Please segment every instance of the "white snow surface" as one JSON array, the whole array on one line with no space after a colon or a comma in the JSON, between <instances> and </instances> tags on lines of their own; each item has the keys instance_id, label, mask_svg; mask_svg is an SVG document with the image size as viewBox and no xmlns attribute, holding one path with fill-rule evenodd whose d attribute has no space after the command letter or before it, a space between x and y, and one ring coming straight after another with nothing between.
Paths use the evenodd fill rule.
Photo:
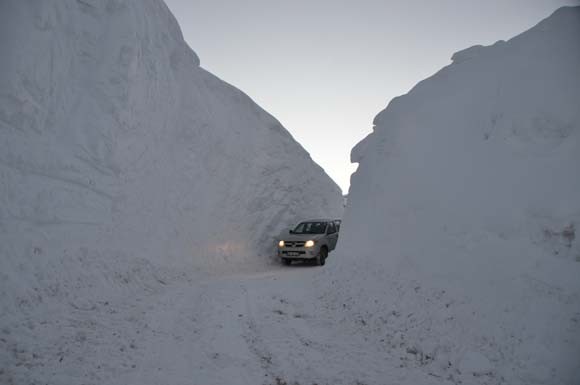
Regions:
<instances>
[{"instance_id":1,"label":"white snow surface","mask_svg":"<svg viewBox=\"0 0 580 385\"><path fill-rule=\"evenodd\" d=\"M0 246L3 295L9 290L12 299L25 294L33 280L39 288L73 281L87 274L78 285L86 285L118 270L117 264L144 266L149 263L179 268L216 268L246 263L265 264L272 253L273 239L280 231L304 217L340 217L343 203L339 188L279 123L244 94L200 68L197 56L185 43L176 21L161 0L56 1L11 0L0 3L0 205ZM90 264L96 270L87 270L82 264Z\"/></svg>"},{"instance_id":2,"label":"white snow surface","mask_svg":"<svg viewBox=\"0 0 580 385\"><path fill-rule=\"evenodd\" d=\"M161 0L4 0L0 2L0 356L0 383L75 383L100 381L74 377L58 360L80 342L70 330L88 330L98 324L107 330L115 320L102 321L73 313L105 303L132 303L138 296L156 292L180 277L196 280L203 272L230 271L271 264L277 234L303 217L340 217L343 209L341 190L278 122L243 93L199 67L199 58L185 43L176 20ZM69 361L68 365L84 371L81 364ZM94 352L97 361L108 352Z\"/></svg>"},{"instance_id":3,"label":"white snow surface","mask_svg":"<svg viewBox=\"0 0 580 385\"><path fill-rule=\"evenodd\" d=\"M353 160L360 163L350 193L338 247L323 268L305 265L277 266L267 263L273 236L300 217L338 216L343 202L338 188L278 123L240 92L200 68L196 55L184 44L178 26L162 2L155 0L9 0L0 2L0 268L0 384L212 385L577 384L580 377L580 253L577 236L580 207L580 108L579 8L564 8L528 32L509 41L463 51L453 56L454 63L394 101L376 118L375 132L353 150Z\"/></svg>"},{"instance_id":4,"label":"white snow surface","mask_svg":"<svg viewBox=\"0 0 580 385\"><path fill-rule=\"evenodd\" d=\"M580 128L580 7L562 8L531 29L507 41L501 41L489 47L476 46L454 54L453 63L414 87L408 94L395 99L374 119L374 131L351 151L352 161L360 164L353 176L341 234L339 265L330 277L342 281L341 290L335 294L337 303L351 297L353 310L368 315L366 322L379 330L386 342L403 353L410 349L418 359L412 363L446 383L525 384L578 384L580 377Z\"/></svg>"}]
</instances>

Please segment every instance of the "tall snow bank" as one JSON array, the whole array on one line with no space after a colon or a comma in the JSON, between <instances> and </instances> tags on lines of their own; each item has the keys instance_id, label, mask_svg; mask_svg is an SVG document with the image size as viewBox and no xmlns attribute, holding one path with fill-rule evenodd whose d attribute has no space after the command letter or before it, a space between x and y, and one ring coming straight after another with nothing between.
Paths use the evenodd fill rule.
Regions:
<instances>
[{"instance_id":1,"label":"tall snow bank","mask_svg":"<svg viewBox=\"0 0 580 385\"><path fill-rule=\"evenodd\" d=\"M385 340L410 360L402 363L419 367L439 378L470 383L575 384L580 376L580 81L580 7L563 8L528 31L508 41L487 47L475 46L454 55L452 64L420 83L406 95L394 99L374 120L374 131L352 150L352 161L360 164L352 182L340 243L342 265L331 274L343 281L346 292L336 293L337 301L352 300L361 313L368 314Z\"/></svg>"},{"instance_id":2,"label":"tall snow bank","mask_svg":"<svg viewBox=\"0 0 580 385\"><path fill-rule=\"evenodd\" d=\"M186 45L175 19L161 0L59 1L8 0L0 3L0 247L0 283L3 304L18 306L45 298L116 284L141 288L154 281L160 266L175 268L229 266L255 261L265 263L273 248L272 237L302 216L339 216L343 206L339 188L277 121L253 102L249 97L200 68L198 56Z\"/></svg>"}]
</instances>

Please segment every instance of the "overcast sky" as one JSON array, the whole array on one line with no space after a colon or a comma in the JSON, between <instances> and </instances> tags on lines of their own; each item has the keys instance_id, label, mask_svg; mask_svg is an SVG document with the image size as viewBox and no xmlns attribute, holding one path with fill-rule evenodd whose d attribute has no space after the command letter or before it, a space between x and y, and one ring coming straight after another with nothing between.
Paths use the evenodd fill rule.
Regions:
<instances>
[{"instance_id":1,"label":"overcast sky","mask_svg":"<svg viewBox=\"0 0 580 385\"><path fill-rule=\"evenodd\" d=\"M579 0L429 0L417 1L361 0L355 1L323 0L165 0L180 23L185 39L199 56L203 67L227 82L239 88L280 121L347 194L351 174L357 166L350 164L350 149L372 131L372 120L393 97L406 93L418 82L448 64L452 53L476 44L491 44L500 39L507 39L531 27L562 5L580 5Z\"/></svg>"}]
</instances>

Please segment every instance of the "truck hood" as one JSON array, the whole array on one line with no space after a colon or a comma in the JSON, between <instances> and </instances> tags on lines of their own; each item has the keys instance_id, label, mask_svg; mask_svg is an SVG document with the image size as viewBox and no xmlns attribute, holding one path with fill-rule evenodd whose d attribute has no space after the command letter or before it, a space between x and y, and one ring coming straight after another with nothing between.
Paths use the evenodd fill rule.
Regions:
<instances>
[{"instance_id":1,"label":"truck hood","mask_svg":"<svg viewBox=\"0 0 580 385\"><path fill-rule=\"evenodd\" d=\"M284 235L283 234L281 238L285 241L303 241L312 240L316 241L324 237L325 234L290 234L289 232Z\"/></svg>"}]
</instances>

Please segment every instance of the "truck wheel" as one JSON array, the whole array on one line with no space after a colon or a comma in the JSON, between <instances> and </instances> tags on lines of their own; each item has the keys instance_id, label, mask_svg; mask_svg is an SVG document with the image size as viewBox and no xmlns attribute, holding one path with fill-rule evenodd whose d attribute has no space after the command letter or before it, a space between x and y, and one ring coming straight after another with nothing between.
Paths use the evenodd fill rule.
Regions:
<instances>
[{"instance_id":1,"label":"truck wheel","mask_svg":"<svg viewBox=\"0 0 580 385\"><path fill-rule=\"evenodd\" d=\"M321 266L325 265L325 261L328 255L328 251L326 247L322 247L318 256L317 257L317 264Z\"/></svg>"},{"instance_id":2,"label":"truck wheel","mask_svg":"<svg viewBox=\"0 0 580 385\"><path fill-rule=\"evenodd\" d=\"M290 265L291 263L291 259L286 258L282 258L282 263L285 265Z\"/></svg>"}]
</instances>

